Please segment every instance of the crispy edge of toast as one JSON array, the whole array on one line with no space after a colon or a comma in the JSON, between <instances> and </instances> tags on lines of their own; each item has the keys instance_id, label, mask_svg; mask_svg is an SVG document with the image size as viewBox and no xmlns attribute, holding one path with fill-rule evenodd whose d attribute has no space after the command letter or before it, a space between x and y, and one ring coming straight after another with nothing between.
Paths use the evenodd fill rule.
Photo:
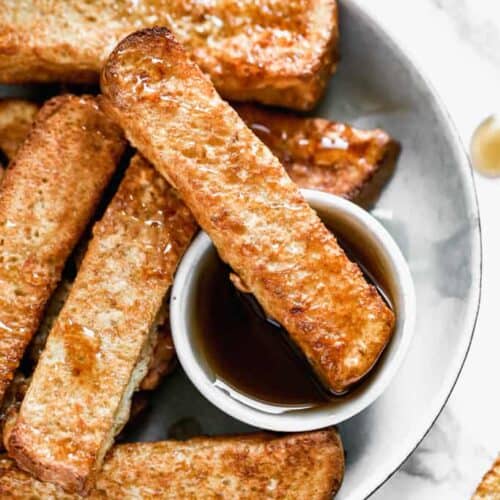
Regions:
<instances>
[{"instance_id":1,"label":"crispy edge of toast","mask_svg":"<svg viewBox=\"0 0 500 500\"><path fill-rule=\"evenodd\" d=\"M288 490L298 478L293 477L296 471L310 479L303 482L303 494L312 499L329 499L339 490L344 476L344 453L340 437L334 428L325 430L283 435L260 432L254 434L192 438L186 441L170 441L116 445L107 456L102 470L98 475L95 489L90 491L89 498L123 498L130 489L141 493L141 487L145 489L143 498L152 498L164 491L171 498L186 491L184 484L195 471L197 463L208 475L202 477L210 478L209 470L214 468L209 457L222 457L226 464L219 458L216 464L220 470L227 469L226 478L236 477L237 487L246 482L263 493L271 485L279 488L280 482L288 483L284 491L279 491L287 498L295 498L299 492ZM18 468L10 458L0 456L0 495L10 498L24 498L38 495L64 499L77 497L65 493L60 487L40 481ZM258 471L259 463L263 458L268 464L275 453L278 462L282 460L288 464L283 468L277 468L272 477L264 476ZM221 483L218 492L228 498L232 495L242 494L242 490L232 491L233 486ZM205 498L210 489L203 491L203 487L197 490L198 498ZM189 459L191 467L182 468L177 465ZM159 483L155 482L163 475L167 478ZM150 480L155 486L151 492ZM173 480L166 479L173 476Z\"/></svg>"}]
</instances>

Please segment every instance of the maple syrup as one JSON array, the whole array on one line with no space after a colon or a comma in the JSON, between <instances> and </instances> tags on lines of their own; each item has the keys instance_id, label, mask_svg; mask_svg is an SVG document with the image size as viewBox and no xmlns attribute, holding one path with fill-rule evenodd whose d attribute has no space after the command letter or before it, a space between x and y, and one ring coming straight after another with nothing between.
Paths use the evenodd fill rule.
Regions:
<instances>
[{"instance_id":1,"label":"maple syrup","mask_svg":"<svg viewBox=\"0 0 500 500\"><path fill-rule=\"evenodd\" d=\"M322 385L303 355L291 341L286 331L271 318L267 318L253 295L240 292L230 280L231 269L220 260L213 246L205 261L194 291L197 315L193 318L193 328L196 342L213 374L214 384L227 392L234 398L261 409L277 412L309 408L334 402L340 396L335 396ZM368 281L375 285L386 302L391 305L390 288L381 268L377 264L375 256L371 255L368 246L336 238L350 259L357 262ZM355 395L357 388L353 388L344 398ZM373 370L367 377L373 376Z\"/></svg>"},{"instance_id":2,"label":"maple syrup","mask_svg":"<svg viewBox=\"0 0 500 500\"><path fill-rule=\"evenodd\" d=\"M491 176L500 176L500 115L492 115L485 120L478 126L473 135L470 148L472 165L479 172L484 175Z\"/></svg>"}]
</instances>

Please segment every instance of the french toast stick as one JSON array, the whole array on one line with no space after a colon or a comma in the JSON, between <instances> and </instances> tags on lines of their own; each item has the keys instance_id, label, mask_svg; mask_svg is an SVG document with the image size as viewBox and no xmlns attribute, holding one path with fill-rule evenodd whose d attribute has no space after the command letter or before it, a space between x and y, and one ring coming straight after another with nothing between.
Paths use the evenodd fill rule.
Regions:
<instances>
[{"instance_id":1,"label":"french toast stick","mask_svg":"<svg viewBox=\"0 0 500 500\"><path fill-rule=\"evenodd\" d=\"M380 184L380 188L393 173L400 146L383 129L362 130L343 123L335 122L320 118L309 118L248 104L232 105L247 125L268 147L280 161L293 181L302 188L324 191L355 201L365 199L374 183Z\"/></svg>"},{"instance_id":2,"label":"french toast stick","mask_svg":"<svg viewBox=\"0 0 500 500\"><path fill-rule=\"evenodd\" d=\"M55 97L46 103L38 114L32 129L6 173L0 188L0 401L13 376L25 349L38 327L45 306L60 279L66 259L84 231L125 147L125 142L118 127L105 117L93 97L68 96Z\"/></svg>"},{"instance_id":3,"label":"french toast stick","mask_svg":"<svg viewBox=\"0 0 500 500\"><path fill-rule=\"evenodd\" d=\"M6 438L6 448L18 464L42 480L54 482L71 492L85 493L90 488L114 437L128 420L131 398L147 371L148 363L154 344L155 322L179 259L196 231L196 224L189 211L162 177L143 159L136 154L102 219L94 226L93 235L69 295L50 333L14 426Z\"/></svg>"},{"instance_id":4,"label":"french toast stick","mask_svg":"<svg viewBox=\"0 0 500 500\"><path fill-rule=\"evenodd\" d=\"M270 317L279 322L306 356L318 375L334 393L343 393L371 369L392 335L394 315L373 286L367 283L357 265L349 260L333 236L306 202L277 159L245 125L234 110L220 98L209 80L190 59L168 30L157 28L137 32L124 39L112 53L101 74L102 105L124 130L131 143L158 169L177 190L202 228L209 234L223 260L230 265Z\"/></svg>"},{"instance_id":5,"label":"french toast stick","mask_svg":"<svg viewBox=\"0 0 500 500\"><path fill-rule=\"evenodd\" d=\"M156 26L166 26L173 30L180 41L188 47L194 59L211 78L222 95L233 100L252 100L299 109L309 109L317 102L335 66L337 58L338 25L336 0L215 0L208 2L197 0L142 0L138 2L99 0L90 3L83 0L70 0L63 2L0 0L0 83L13 83L57 81L88 83L97 81L102 65L114 46L124 37L137 29Z\"/></svg>"},{"instance_id":6,"label":"french toast stick","mask_svg":"<svg viewBox=\"0 0 500 500\"><path fill-rule=\"evenodd\" d=\"M21 99L0 99L0 149L5 155L9 161L12 160L16 152L28 134L38 109L38 105L30 101Z\"/></svg>"},{"instance_id":7,"label":"french toast stick","mask_svg":"<svg viewBox=\"0 0 500 500\"><path fill-rule=\"evenodd\" d=\"M329 500L338 490L342 481L344 469L344 457L340 438L334 429L279 436L266 433L260 433L237 436L204 437L181 441L167 441L152 443L137 443L117 445L109 453L97 478L95 489L90 491L88 498L97 500L106 498L154 500L159 499L225 499L244 500L265 499L298 499ZM12 460L4 456L0 460L0 497L14 499L37 498L64 500L81 498L67 493L56 485L39 481L18 468Z\"/></svg>"},{"instance_id":8,"label":"french toast stick","mask_svg":"<svg viewBox=\"0 0 500 500\"><path fill-rule=\"evenodd\" d=\"M500 456L494 463L489 471L485 474L472 497L472 500L500 500Z\"/></svg>"}]
</instances>

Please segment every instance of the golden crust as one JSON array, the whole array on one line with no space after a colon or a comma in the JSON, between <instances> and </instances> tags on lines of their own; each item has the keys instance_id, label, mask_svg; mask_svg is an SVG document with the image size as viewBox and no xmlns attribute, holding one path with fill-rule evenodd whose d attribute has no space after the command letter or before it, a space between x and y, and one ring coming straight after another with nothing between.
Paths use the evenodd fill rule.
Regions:
<instances>
[{"instance_id":1,"label":"golden crust","mask_svg":"<svg viewBox=\"0 0 500 500\"><path fill-rule=\"evenodd\" d=\"M170 327L167 295L157 316L156 331L154 335L156 339L148 367L148 372L141 383L140 390L150 391L155 389L163 379L167 375L176 367L176 357ZM73 280L63 274L63 277L55 291L52 295L45 309L43 318L40 323L38 330L33 338L25 355L29 359L32 366L36 366L45 346L48 335L66 300L73 285ZM88 239L84 238L80 240L77 255L70 256L71 265L77 274L85 250L88 244ZM191 219L187 223L191 225ZM2 425L0 416L0 427Z\"/></svg>"},{"instance_id":2,"label":"golden crust","mask_svg":"<svg viewBox=\"0 0 500 500\"><path fill-rule=\"evenodd\" d=\"M136 154L102 220L94 227L93 236L69 296L51 331L14 427L7 440L7 449L19 465L41 479L57 483L69 491L84 492L90 487L114 436L127 420L131 397L147 370L147 358L153 342L150 333L180 257L197 229L189 211L163 179L146 161Z\"/></svg>"},{"instance_id":3,"label":"golden crust","mask_svg":"<svg viewBox=\"0 0 500 500\"><path fill-rule=\"evenodd\" d=\"M9 161L12 160L19 147L25 139L31 127L36 114L38 110L38 106L34 103L23 99L4 99L0 101L0 149L6 156Z\"/></svg>"},{"instance_id":4,"label":"golden crust","mask_svg":"<svg viewBox=\"0 0 500 500\"><path fill-rule=\"evenodd\" d=\"M335 0L254 0L201 2L197 0L143 0L137 3L100 0L91 4L83 0L51 2L49 8L35 1L0 0L0 81L7 83L42 81L88 82L97 80L99 70L112 49L123 37L138 29L157 25L170 27L191 52L196 62L210 75L219 91L230 100L252 100L299 109L309 109L317 102L336 63L338 35L337 7Z\"/></svg>"},{"instance_id":5,"label":"golden crust","mask_svg":"<svg viewBox=\"0 0 500 500\"><path fill-rule=\"evenodd\" d=\"M307 118L247 104L233 106L250 129L266 144L282 163L292 180L302 188L321 190L353 200L360 198L367 189L367 185L376 174L383 175L385 181L393 171L399 148L398 144L387 133L380 129L368 130L361 130L342 123L334 122L319 118Z\"/></svg>"},{"instance_id":6,"label":"golden crust","mask_svg":"<svg viewBox=\"0 0 500 500\"><path fill-rule=\"evenodd\" d=\"M0 196L0 401L12 378L25 349L38 326L46 303L58 282L66 260L92 216L95 207L116 166L124 147L124 142L119 129L106 118L92 97L63 96L52 99L42 108L28 137L8 169L2 182Z\"/></svg>"},{"instance_id":7,"label":"golden crust","mask_svg":"<svg viewBox=\"0 0 500 500\"><path fill-rule=\"evenodd\" d=\"M320 431L280 436L264 433L229 437L197 438L182 442L171 441L118 445L110 452L97 479L96 487L89 495L89 499L117 498L166 499L182 498L203 499L229 498L242 500L265 499L298 499L324 500L332 498L339 488L344 474L344 459L341 441L336 431L331 429ZM0 457L0 497L16 499L32 498L75 499L53 484L40 482L17 468L11 459Z\"/></svg>"},{"instance_id":8,"label":"golden crust","mask_svg":"<svg viewBox=\"0 0 500 500\"><path fill-rule=\"evenodd\" d=\"M176 365L176 357L170 327L168 311L168 302L166 300L158 314L155 336L155 342L148 366L148 371L140 385L140 390L150 391L156 389L165 376L172 372ZM32 340L27 353L32 364L36 365L43 351L49 333L66 300L73 285L72 281L68 280L63 275L62 279L47 305L39 328ZM0 414L0 429L2 425L2 419ZM187 223L191 224L191 220Z\"/></svg>"},{"instance_id":9,"label":"golden crust","mask_svg":"<svg viewBox=\"0 0 500 500\"><path fill-rule=\"evenodd\" d=\"M500 456L492 466L490 470L485 474L481 482L478 486L471 500L500 500Z\"/></svg>"},{"instance_id":10,"label":"golden crust","mask_svg":"<svg viewBox=\"0 0 500 500\"><path fill-rule=\"evenodd\" d=\"M101 78L103 105L124 129L129 139L176 188L201 226L211 237L223 260L230 264L269 315L281 323L308 358L318 374L333 391L341 394L371 369L391 336L395 317L375 289L367 283L357 265L350 262L332 235L305 201L278 161L244 124L233 109L218 96L210 82L188 58L185 52L165 28L136 32L120 43L108 60Z\"/></svg>"}]
</instances>

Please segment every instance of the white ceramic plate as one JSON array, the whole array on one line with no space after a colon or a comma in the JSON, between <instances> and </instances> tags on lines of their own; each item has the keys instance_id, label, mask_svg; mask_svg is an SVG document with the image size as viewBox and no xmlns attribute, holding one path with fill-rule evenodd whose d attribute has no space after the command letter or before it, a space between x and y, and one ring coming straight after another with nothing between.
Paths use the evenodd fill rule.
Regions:
<instances>
[{"instance_id":1,"label":"white ceramic plate","mask_svg":"<svg viewBox=\"0 0 500 500\"><path fill-rule=\"evenodd\" d=\"M346 450L346 473L344 483L337 498L355 500L368 496L394 472L424 436L444 405L458 377L470 344L479 302L481 256L479 218L472 177L467 158L457 135L442 105L412 63L379 26L351 1L343 0L341 4L341 61L338 72L332 79L325 99L315 114L337 120L347 121L361 127L382 127L402 142L402 152L396 173L372 212L396 239L409 263L416 289L418 315L413 343L400 371L386 392L369 409L339 426ZM251 429L216 409L197 392L179 369L174 375L168 378L155 394L151 410L129 435L130 439L145 440L164 439L170 434L202 432L208 434L232 433ZM23 95L25 91L0 87L1 95Z\"/></svg>"}]
</instances>

